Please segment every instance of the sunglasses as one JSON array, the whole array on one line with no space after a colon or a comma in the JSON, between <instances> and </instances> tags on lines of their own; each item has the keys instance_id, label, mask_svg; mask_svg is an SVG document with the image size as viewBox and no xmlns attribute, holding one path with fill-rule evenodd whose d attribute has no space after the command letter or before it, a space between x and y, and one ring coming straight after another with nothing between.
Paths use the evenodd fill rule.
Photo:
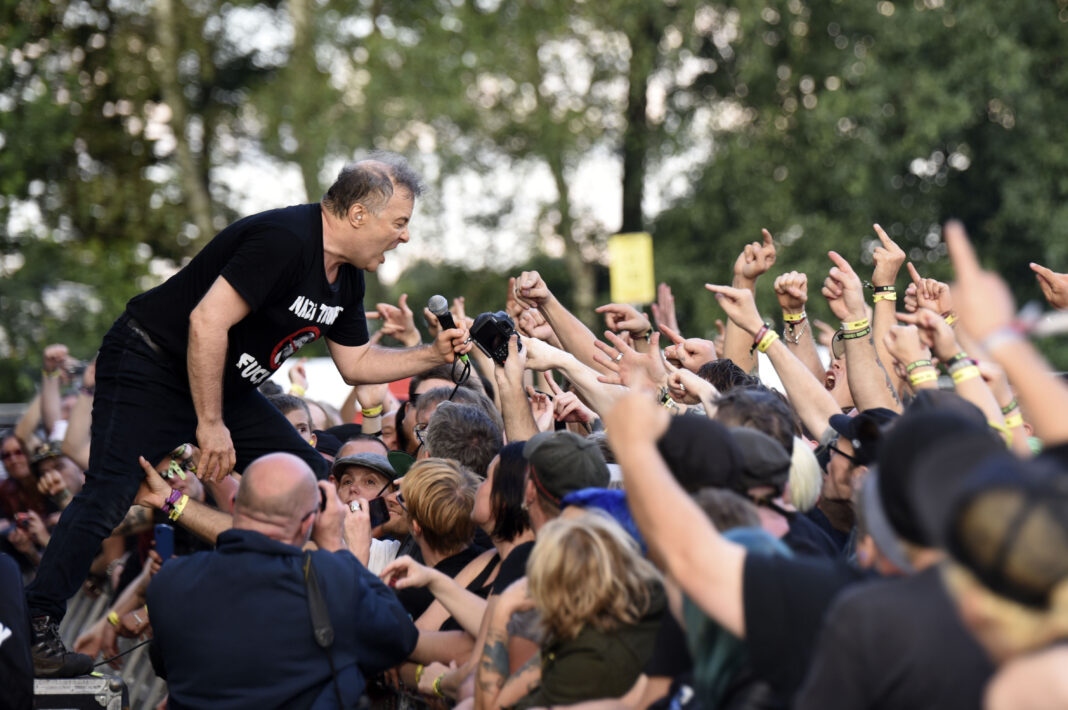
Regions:
<instances>
[{"instance_id":1,"label":"sunglasses","mask_svg":"<svg viewBox=\"0 0 1068 710\"><path fill-rule=\"evenodd\" d=\"M833 443L827 445L827 447L829 450L845 458L850 461L855 465L860 465L859 461L854 455L847 454L842 451Z\"/></svg>"},{"instance_id":2,"label":"sunglasses","mask_svg":"<svg viewBox=\"0 0 1068 710\"><path fill-rule=\"evenodd\" d=\"M15 450L0 452L0 460L6 460L18 457L22 457L25 458L26 454L20 449L15 449Z\"/></svg>"}]
</instances>

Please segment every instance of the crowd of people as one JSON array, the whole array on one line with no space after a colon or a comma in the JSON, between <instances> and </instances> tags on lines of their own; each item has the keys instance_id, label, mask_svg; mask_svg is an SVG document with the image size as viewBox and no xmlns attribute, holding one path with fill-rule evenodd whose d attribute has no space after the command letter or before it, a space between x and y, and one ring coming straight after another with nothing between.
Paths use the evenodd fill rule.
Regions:
<instances>
[{"instance_id":1,"label":"crowd of people","mask_svg":"<svg viewBox=\"0 0 1068 710\"><path fill-rule=\"evenodd\" d=\"M772 234L741 248L727 285L706 285L727 317L716 340L683 335L668 286L661 284L651 318L631 304L605 304L603 338L567 309L536 271L502 282L500 306L515 325L504 354L473 347L463 297L453 301L451 328L424 310L427 344L405 299L364 312L362 278L404 241L419 183L393 158L347 167L321 204L267 213L291 242L302 229L313 236L289 258L255 216L222 232L162 296L137 297L87 366L58 344L43 351L40 391L2 442L0 573L0 662L11 707L28 707L31 676L78 675L102 659L121 665L117 638L148 638L172 708L396 707L399 702L470 708L581 706L588 710L759 708L1068 708L1068 385L1035 350L1003 279L983 269L960 223L947 223L943 234L956 275L952 285L924 277L878 224L870 275L831 251L827 274L812 275L840 328L808 319L809 275L783 270ZM264 377L303 344L323 335L351 389L341 409L307 398L307 374L295 365L286 389ZM65 602L79 587L110 602L68 651L54 631ZM1032 266L1052 307L1068 309L1068 275ZM302 320L266 337L252 320L271 305ZM754 293L777 265L773 288L782 314L759 313ZM295 298L285 279L316 285ZM772 368L782 392L760 379ZM381 347L386 335L405 349Z\"/></svg>"}]
</instances>

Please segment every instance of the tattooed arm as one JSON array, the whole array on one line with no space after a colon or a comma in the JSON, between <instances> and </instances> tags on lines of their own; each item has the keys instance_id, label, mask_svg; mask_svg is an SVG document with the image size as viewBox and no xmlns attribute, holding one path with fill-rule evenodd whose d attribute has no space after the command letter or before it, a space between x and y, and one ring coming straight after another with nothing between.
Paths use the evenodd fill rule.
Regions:
<instances>
[{"instance_id":1,"label":"tattooed arm","mask_svg":"<svg viewBox=\"0 0 1068 710\"><path fill-rule=\"evenodd\" d=\"M492 613L485 641L476 672L475 695L475 710L492 710L512 704L540 683L540 664L537 656L517 671L515 675L510 677L507 624L513 613L532 608L533 604L527 595L527 581L525 577L513 583L500 597Z\"/></svg>"},{"instance_id":2,"label":"tattooed arm","mask_svg":"<svg viewBox=\"0 0 1068 710\"><path fill-rule=\"evenodd\" d=\"M136 504L131 506L126 515L117 527L113 530L112 535L123 536L139 533L151 529L154 517L152 509Z\"/></svg>"}]
</instances>

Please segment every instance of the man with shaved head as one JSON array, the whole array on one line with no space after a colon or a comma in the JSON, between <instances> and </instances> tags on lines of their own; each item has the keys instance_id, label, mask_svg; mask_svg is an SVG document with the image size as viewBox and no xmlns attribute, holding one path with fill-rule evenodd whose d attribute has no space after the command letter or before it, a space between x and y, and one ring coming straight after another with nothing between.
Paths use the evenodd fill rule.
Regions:
<instances>
[{"instance_id":1,"label":"man with shaved head","mask_svg":"<svg viewBox=\"0 0 1068 710\"><path fill-rule=\"evenodd\" d=\"M346 549L341 537L345 509L331 484L318 481L308 464L290 453L274 453L255 460L245 469L234 505L233 528L220 533L216 550L169 560L152 581L147 596L155 637L154 661L159 674L167 679L170 707L246 708L251 707L308 708L341 695L341 707L356 707L365 686L364 677L394 666L406 659L414 648L419 634L394 595ZM309 558L334 632L334 644L327 650L316 644L303 565ZM305 558L301 548L310 539L319 547Z\"/></svg>"},{"instance_id":2,"label":"man with shaved head","mask_svg":"<svg viewBox=\"0 0 1068 710\"><path fill-rule=\"evenodd\" d=\"M92 668L89 656L67 652L57 630L68 600L79 588L101 543L128 511L142 477L137 456L159 461L179 441L196 441L201 451L197 475L216 481L268 452L285 451L302 459L321 479L328 477L327 463L256 389L303 346L324 336L343 379L350 384L389 382L422 372L470 350L464 329L446 329L430 344L398 351L370 344L363 308L364 271L376 272L390 250L409 240L408 226L423 183L400 156L381 154L345 167L320 202L262 212L234 223L215 236L188 265L161 285L132 299L105 337L97 361L90 463L85 487L64 512L26 598L33 618L35 672L39 678L81 675Z\"/></svg>"}]
</instances>

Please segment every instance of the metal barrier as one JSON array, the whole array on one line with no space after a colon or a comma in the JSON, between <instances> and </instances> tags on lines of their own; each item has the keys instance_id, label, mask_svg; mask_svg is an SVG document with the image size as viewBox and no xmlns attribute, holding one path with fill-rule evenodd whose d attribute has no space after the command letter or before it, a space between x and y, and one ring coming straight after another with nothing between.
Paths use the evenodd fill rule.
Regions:
<instances>
[{"instance_id":1,"label":"metal barrier","mask_svg":"<svg viewBox=\"0 0 1068 710\"><path fill-rule=\"evenodd\" d=\"M147 645L136 649L127 655L123 656L120 676L127 686L131 710L153 710L167 693L166 683L155 675L148 656ZM104 615L108 607L109 596L106 592L95 598L86 595L84 590L80 590L68 603L66 614L60 626L60 635L68 649L72 648L77 637L91 626ZM119 637L118 642L120 653L141 641ZM107 673L115 672L108 668L102 670ZM98 662L104 658L97 658Z\"/></svg>"}]
</instances>

